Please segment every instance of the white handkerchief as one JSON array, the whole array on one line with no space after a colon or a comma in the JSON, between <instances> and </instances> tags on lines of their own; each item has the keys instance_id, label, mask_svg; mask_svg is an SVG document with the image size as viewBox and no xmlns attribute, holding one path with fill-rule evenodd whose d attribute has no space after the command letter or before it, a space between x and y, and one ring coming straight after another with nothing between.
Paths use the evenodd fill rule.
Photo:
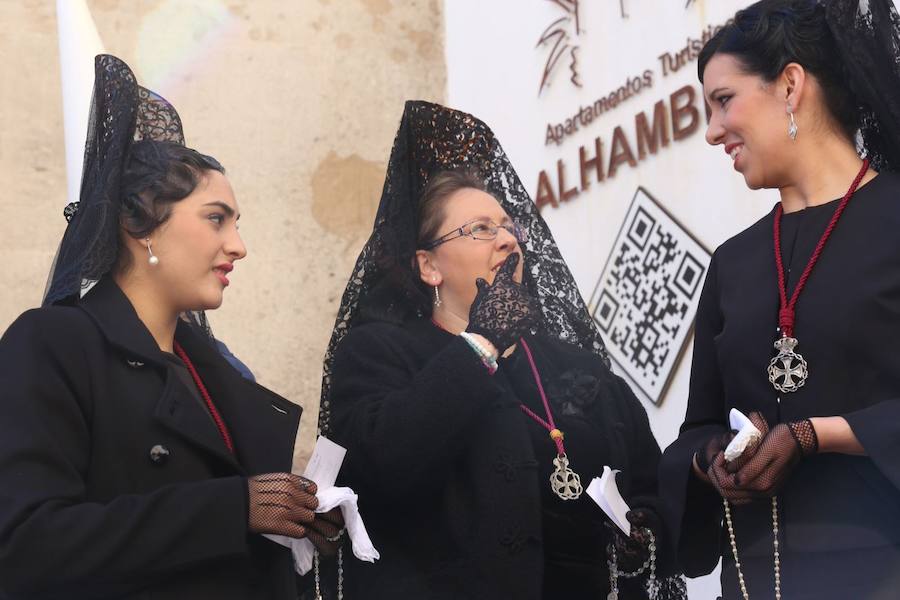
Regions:
<instances>
[{"instance_id":1,"label":"white handkerchief","mask_svg":"<svg viewBox=\"0 0 900 600\"><path fill-rule=\"evenodd\" d=\"M615 475L621 471L613 470L608 466L604 466L602 476L593 478L586 491L589 496L594 500L613 522L624 532L626 536L630 536L631 525L626 518L626 514L630 509L622 497L616 484Z\"/></svg>"},{"instance_id":2,"label":"white handkerchief","mask_svg":"<svg viewBox=\"0 0 900 600\"><path fill-rule=\"evenodd\" d=\"M731 429L738 432L725 449L724 454L725 459L730 462L738 458L750 444L760 439L761 433L755 426L749 418L736 408L732 408L729 414L729 420Z\"/></svg>"},{"instance_id":3,"label":"white handkerchief","mask_svg":"<svg viewBox=\"0 0 900 600\"><path fill-rule=\"evenodd\" d=\"M369 537L358 509L358 496L349 487L333 487L347 450L321 435L317 440L314 450L303 476L316 482L319 489L316 496L320 502L315 512L322 513L339 506L345 522L346 534L350 539L352 551L357 558L371 563L380 558ZM291 549L296 572L304 576L312 568L315 546L307 539L297 539L284 536L267 534L263 536Z\"/></svg>"},{"instance_id":4,"label":"white handkerchief","mask_svg":"<svg viewBox=\"0 0 900 600\"><path fill-rule=\"evenodd\" d=\"M356 558L369 562L379 559L380 555L371 542L357 507L358 496L348 487L332 487L316 494L320 503L315 512L325 512L339 506L345 520L346 532L350 539L353 553ZM291 549L294 560L295 569L300 576L308 573L312 567L315 547L308 539L297 539L275 535L265 535L270 539Z\"/></svg>"}]
</instances>

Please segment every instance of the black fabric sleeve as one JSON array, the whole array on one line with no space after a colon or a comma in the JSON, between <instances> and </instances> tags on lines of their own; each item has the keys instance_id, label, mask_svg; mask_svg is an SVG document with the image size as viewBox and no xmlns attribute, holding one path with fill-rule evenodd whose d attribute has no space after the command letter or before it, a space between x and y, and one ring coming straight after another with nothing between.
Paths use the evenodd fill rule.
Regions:
<instances>
[{"instance_id":1,"label":"black fabric sleeve","mask_svg":"<svg viewBox=\"0 0 900 600\"><path fill-rule=\"evenodd\" d=\"M843 415L867 454L879 470L896 488L900 489L900 421L900 399L889 399L856 411Z\"/></svg>"},{"instance_id":2,"label":"black fabric sleeve","mask_svg":"<svg viewBox=\"0 0 900 600\"><path fill-rule=\"evenodd\" d=\"M687 576L697 576L708 573L714 569L720 557L721 523L723 512L721 498L712 487L696 477L692 467L693 456L712 436L728 431L723 387L716 357L715 337L722 329L722 314L719 308L716 275L716 255L712 259L697 310L689 396L685 420L680 429L679 437L664 451L659 470L660 492L665 501L664 515L676 549L678 565Z\"/></svg>"},{"instance_id":3,"label":"black fabric sleeve","mask_svg":"<svg viewBox=\"0 0 900 600\"><path fill-rule=\"evenodd\" d=\"M502 392L477 356L462 338L451 340L420 369L415 366L415 356L408 333L399 327L381 324L373 324L354 329L339 346L335 356L330 403L333 436L336 441L347 448L348 472L356 488L378 501L409 500L434 488L445 479L453 462L471 442L474 421Z\"/></svg>"},{"instance_id":4,"label":"black fabric sleeve","mask_svg":"<svg viewBox=\"0 0 900 600\"><path fill-rule=\"evenodd\" d=\"M30 597L55 592L68 596L90 595L89 589L128 589L217 558L247 553L246 488L242 478L238 476L166 486L146 495L120 495L107 503L87 502L85 482L92 448L89 418L91 407L90 369L84 350L78 343L80 336L98 336L90 323L82 331L60 336L60 328L72 329L78 325L68 318L53 318L52 309L27 312L11 326L0 341L0 549L0 588L9 594Z\"/></svg>"}]
</instances>

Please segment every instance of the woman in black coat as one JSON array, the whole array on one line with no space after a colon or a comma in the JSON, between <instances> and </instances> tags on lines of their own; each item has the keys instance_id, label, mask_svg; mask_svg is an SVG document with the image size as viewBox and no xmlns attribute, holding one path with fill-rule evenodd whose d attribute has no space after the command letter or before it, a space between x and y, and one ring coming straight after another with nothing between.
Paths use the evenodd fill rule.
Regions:
<instances>
[{"instance_id":1,"label":"woman in black coat","mask_svg":"<svg viewBox=\"0 0 900 600\"><path fill-rule=\"evenodd\" d=\"M900 363L897 345L900 335L900 149L900 20L890 0L762 0L744 9L704 47L697 64L711 114L706 141L723 148L749 188L779 189L780 201L769 214L716 249L699 303L687 414L678 439L663 453L660 480L682 567L690 576L710 572L722 558L723 598L786 598L793 600L864 598L869 600L897 598L900 585ZM763 437L747 446L740 459L726 460L732 407L751 417Z\"/></svg>"},{"instance_id":2,"label":"woman in black coat","mask_svg":"<svg viewBox=\"0 0 900 600\"><path fill-rule=\"evenodd\" d=\"M292 451L301 409L242 376L221 356L195 312L218 307L234 263L247 254L236 228L239 206L217 161L183 146L178 115L163 99L137 86L128 67L110 55L97 58L94 105L80 203L66 214L71 219L58 255L44 307L20 315L0 340L0 594L5 598L175 598L294 599L298 592L290 550L261 537L260 532L304 537L329 550L322 535L334 536L337 527L315 516L315 485L290 474Z\"/></svg>"},{"instance_id":3,"label":"woman in black coat","mask_svg":"<svg viewBox=\"0 0 900 600\"><path fill-rule=\"evenodd\" d=\"M672 598L669 582L659 591L663 561L657 557L665 536L656 517L656 468L660 453L643 408L625 383L610 371L602 343L550 234L489 129L469 115L424 102L409 102L397 135L375 229L348 284L326 365L322 428L349 450L342 479L359 494L359 506L382 557L374 566L355 562L347 567L347 591L366 598L576 599L605 597L616 588L622 598ZM632 506L633 535L629 538L608 527L602 511L583 490L607 466L621 470L617 484ZM640 572L635 580L610 575L609 562L619 571ZM478 166L481 175L466 171Z\"/></svg>"}]
</instances>

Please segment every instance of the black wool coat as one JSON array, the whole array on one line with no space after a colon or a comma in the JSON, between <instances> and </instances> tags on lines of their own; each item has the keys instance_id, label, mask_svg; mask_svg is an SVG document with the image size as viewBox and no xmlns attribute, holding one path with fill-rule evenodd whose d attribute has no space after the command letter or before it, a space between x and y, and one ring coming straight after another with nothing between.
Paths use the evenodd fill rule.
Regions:
<instances>
[{"instance_id":1,"label":"black wool coat","mask_svg":"<svg viewBox=\"0 0 900 600\"><path fill-rule=\"evenodd\" d=\"M289 470L301 408L239 375L209 343L180 322L175 337L191 358L232 436L236 452L231 455L205 408L188 390L114 281L105 278L75 306L53 306L27 311L11 325L0 341L0 597L12 599L93 598L176 599L288 599L298 595L289 550L248 531L246 475Z\"/></svg>"},{"instance_id":2,"label":"black wool coat","mask_svg":"<svg viewBox=\"0 0 900 600\"><path fill-rule=\"evenodd\" d=\"M529 400L534 410L543 412L530 370L513 368L513 358L501 360L500 370L492 377L463 339L440 330L427 319L415 319L401 326L375 322L353 328L337 349L332 376L331 435L349 450L340 479L359 493L359 508L382 559L373 564L345 560L345 588L351 598L427 598L431 600L531 600L606 597L593 592L608 585L604 548L609 540L600 509L585 495L565 506L589 535L575 537L545 529L545 508L561 508L562 501L550 494L548 478L556 448L545 430L521 412L520 404ZM596 355L553 339L527 338L559 425L567 432L566 449L585 486L607 465L622 470L617 483L627 499L655 497L659 450L642 407L621 379L613 375ZM572 594L544 589L548 573L547 555L570 554L579 566L583 555L595 558L589 567L594 576L583 578L572 568ZM570 401L584 403L581 429L569 429L565 422L565 397L554 392L575 369L594 383L592 391ZM581 448L594 449L594 457L579 449L578 430L591 439L581 439ZM534 390L531 400L514 390ZM510 380L523 371L522 381Z\"/></svg>"}]
</instances>

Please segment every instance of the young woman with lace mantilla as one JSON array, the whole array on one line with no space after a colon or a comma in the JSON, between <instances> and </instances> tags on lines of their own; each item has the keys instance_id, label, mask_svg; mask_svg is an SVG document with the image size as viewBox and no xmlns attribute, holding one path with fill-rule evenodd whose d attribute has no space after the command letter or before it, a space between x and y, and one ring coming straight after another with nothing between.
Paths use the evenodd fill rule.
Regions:
<instances>
[{"instance_id":1,"label":"young woman with lace mantilla","mask_svg":"<svg viewBox=\"0 0 900 600\"><path fill-rule=\"evenodd\" d=\"M711 114L706 141L723 147L749 188L778 188L782 199L768 215L721 246L714 255L698 309L688 412L678 440L664 452L660 486L671 503L671 529L676 532L680 565L691 575L709 572L723 556L722 585L725 599L896 598L900 582L900 356L896 349L900 333L900 179L894 173L900 165L900 20L889 0L763 0L743 10L702 49L697 66ZM728 463L722 450L732 437L727 425L731 407L750 415L763 437L737 460Z\"/></svg>"},{"instance_id":2,"label":"young woman with lace mantilla","mask_svg":"<svg viewBox=\"0 0 900 600\"><path fill-rule=\"evenodd\" d=\"M373 233L347 285L326 362L321 427L348 449L342 479L359 493L360 509L382 557L376 566L355 562L347 567L347 593L367 598L514 598L518 600L605 597L613 590L622 598L648 598L672 598L683 592L675 581L664 580L664 533L656 515L656 471L659 453L644 410L623 381L611 373L603 344L551 235L489 128L469 115L424 102L408 102L398 132ZM582 490L606 466L622 470L617 483L632 507L633 536L627 539L607 527L603 513Z\"/></svg>"},{"instance_id":3,"label":"young woman with lace mantilla","mask_svg":"<svg viewBox=\"0 0 900 600\"><path fill-rule=\"evenodd\" d=\"M242 377L219 353L203 324L202 311L220 306L233 265L247 254L236 225L240 210L219 162L184 146L180 117L163 98L137 85L129 67L113 56L97 56L94 94L79 204L66 207L70 221L62 240L43 306L20 315L0 341L0 595L7 599L137 598L294 600L299 592L290 550L261 537L262 532L305 537L330 554L336 548L324 538L338 535L338 515L314 516L316 485L289 473L300 412L299 407Z\"/></svg>"}]
</instances>

